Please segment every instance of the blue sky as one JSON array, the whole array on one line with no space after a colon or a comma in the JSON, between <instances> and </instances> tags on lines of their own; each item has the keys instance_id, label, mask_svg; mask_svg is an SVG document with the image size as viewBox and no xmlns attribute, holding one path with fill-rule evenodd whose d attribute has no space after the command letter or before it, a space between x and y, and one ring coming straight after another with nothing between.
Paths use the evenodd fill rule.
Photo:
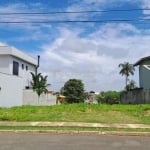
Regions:
<instances>
[{"instance_id":1,"label":"blue sky","mask_svg":"<svg viewBox=\"0 0 150 150\"><path fill-rule=\"evenodd\" d=\"M146 10L113 12L81 13L64 13L43 15L45 14L38 15L24 14L10 14L13 13L28 13L59 12L93 11L97 10L99 11L108 10L141 9L150 8L150 0L69 0L0 0L0 45L7 45L16 47L16 48L28 53L36 58L37 55L41 55L41 60L40 71L49 76L49 83L51 83L51 89L57 91L61 88L68 79L73 78L82 79L87 91L93 90L99 92L99 91L114 90L122 90L124 87L125 79L119 73L118 63L127 62L134 63L142 57L149 56L150 50L150 21L136 22L109 22L111 21L100 23L32 23L37 21L70 20L101 20L128 19L133 20L150 19L150 11ZM135 75L131 78L135 80L138 85L138 69L136 69ZM13 23L1 23L4 22L11 22L11 21L15 22L26 21L31 23L23 23L21 24ZM5 13L11 13L9 14L4 14Z\"/></svg>"}]
</instances>

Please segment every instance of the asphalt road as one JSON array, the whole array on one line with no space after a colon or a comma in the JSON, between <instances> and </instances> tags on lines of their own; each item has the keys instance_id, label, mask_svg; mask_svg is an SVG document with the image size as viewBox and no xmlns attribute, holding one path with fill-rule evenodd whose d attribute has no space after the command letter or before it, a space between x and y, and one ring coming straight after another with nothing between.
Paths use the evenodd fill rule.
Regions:
<instances>
[{"instance_id":1,"label":"asphalt road","mask_svg":"<svg viewBox=\"0 0 150 150\"><path fill-rule=\"evenodd\" d=\"M94 135L90 135L84 134L86 135L80 134L28 134L18 133L20 134L12 133L0 133L0 150L135 150L149 150L150 148L150 137L134 136L122 136Z\"/></svg>"}]
</instances>

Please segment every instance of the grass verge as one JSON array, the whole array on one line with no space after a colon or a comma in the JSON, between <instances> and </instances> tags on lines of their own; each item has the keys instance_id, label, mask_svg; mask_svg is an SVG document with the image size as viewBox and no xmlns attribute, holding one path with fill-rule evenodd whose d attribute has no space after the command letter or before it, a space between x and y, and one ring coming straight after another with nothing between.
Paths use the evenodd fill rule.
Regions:
<instances>
[{"instance_id":1,"label":"grass verge","mask_svg":"<svg viewBox=\"0 0 150 150\"><path fill-rule=\"evenodd\" d=\"M111 123L132 124L150 124L150 105L103 105L97 104L93 105L83 104L64 104L66 105L45 106L24 106L20 107L4 108L0 108L0 121L20 121L18 122L25 121L42 121L59 122L63 121L64 122L79 122L100 123Z\"/></svg>"}]
</instances>

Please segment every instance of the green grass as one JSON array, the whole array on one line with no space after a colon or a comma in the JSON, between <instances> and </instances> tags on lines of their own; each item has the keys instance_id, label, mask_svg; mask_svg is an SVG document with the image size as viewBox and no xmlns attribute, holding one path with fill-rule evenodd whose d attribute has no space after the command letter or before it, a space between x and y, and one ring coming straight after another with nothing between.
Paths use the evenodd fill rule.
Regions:
<instances>
[{"instance_id":1,"label":"green grass","mask_svg":"<svg viewBox=\"0 0 150 150\"><path fill-rule=\"evenodd\" d=\"M24 106L20 107L4 108L0 108L0 121L50 121L54 122L58 121L59 122L63 121L68 122L78 122L109 123L137 123L150 124L150 105L101 105L75 104L64 104L66 105L46 106Z\"/></svg>"}]
</instances>

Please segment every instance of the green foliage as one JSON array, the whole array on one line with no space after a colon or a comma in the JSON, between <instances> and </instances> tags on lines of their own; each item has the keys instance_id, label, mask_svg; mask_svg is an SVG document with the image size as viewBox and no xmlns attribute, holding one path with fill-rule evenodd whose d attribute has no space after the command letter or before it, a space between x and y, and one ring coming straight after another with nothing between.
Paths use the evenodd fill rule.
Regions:
<instances>
[{"instance_id":1,"label":"green foliage","mask_svg":"<svg viewBox=\"0 0 150 150\"><path fill-rule=\"evenodd\" d=\"M66 102L69 103L75 103L84 102L84 85L81 80L77 79L71 79L67 81L62 89L63 89L62 92L63 95L66 96Z\"/></svg>"},{"instance_id":2,"label":"green foliage","mask_svg":"<svg viewBox=\"0 0 150 150\"><path fill-rule=\"evenodd\" d=\"M133 80L132 80L126 85L125 90L128 91L136 88L136 82Z\"/></svg>"},{"instance_id":3,"label":"green foliage","mask_svg":"<svg viewBox=\"0 0 150 150\"><path fill-rule=\"evenodd\" d=\"M120 92L114 91L109 91L105 92L101 92L98 96L97 94L96 98L98 102L98 103L113 104L118 104L120 101Z\"/></svg>"},{"instance_id":4,"label":"green foliage","mask_svg":"<svg viewBox=\"0 0 150 150\"><path fill-rule=\"evenodd\" d=\"M60 90L60 94L63 94L64 92L64 88L63 86Z\"/></svg>"},{"instance_id":5,"label":"green foliage","mask_svg":"<svg viewBox=\"0 0 150 150\"><path fill-rule=\"evenodd\" d=\"M94 104L90 104L92 105L81 103L77 103L79 104L66 104L51 106L26 106L7 108L1 108L0 111L0 120L15 121L41 121L64 122L85 122L106 123L131 123L150 124L150 106L149 104L145 105L119 105L121 104L114 105L110 105L100 104L102 105Z\"/></svg>"},{"instance_id":6,"label":"green foliage","mask_svg":"<svg viewBox=\"0 0 150 150\"><path fill-rule=\"evenodd\" d=\"M46 94L48 92L47 87L48 86L51 84L47 84L47 77L49 76L42 76L42 74L41 73L35 74L31 72L32 78L31 84L33 89L33 92L34 90L37 94L39 98L41 94L44 93Z\"/></svg>"},{"instance_id":7,"label":"green foliage","mask_svg":"<svg viewBox=\"0 0 150 150\"><path fill-rule=\"evenodd\" d=\"M88 98L90 94L88 92L84 92L84 99L87 99Z\"/></svg>"},{"instance_id":8,"label":"green foliage","mask_svg":"<svg viewBox=\"0 0 150 150\"><path fill-rule=\"evenodd\" d=\"M129 62L124 62L126 63L121 63L120 62L119 67L121 67L121 69L119 73L123 76L124 76L126 77L126 81L125 82L127 87L128 79L128 78L130 74L133 75L134 75L134 71L135 69L133 65L128 63Z\"/></svg>"}]
</instances>

